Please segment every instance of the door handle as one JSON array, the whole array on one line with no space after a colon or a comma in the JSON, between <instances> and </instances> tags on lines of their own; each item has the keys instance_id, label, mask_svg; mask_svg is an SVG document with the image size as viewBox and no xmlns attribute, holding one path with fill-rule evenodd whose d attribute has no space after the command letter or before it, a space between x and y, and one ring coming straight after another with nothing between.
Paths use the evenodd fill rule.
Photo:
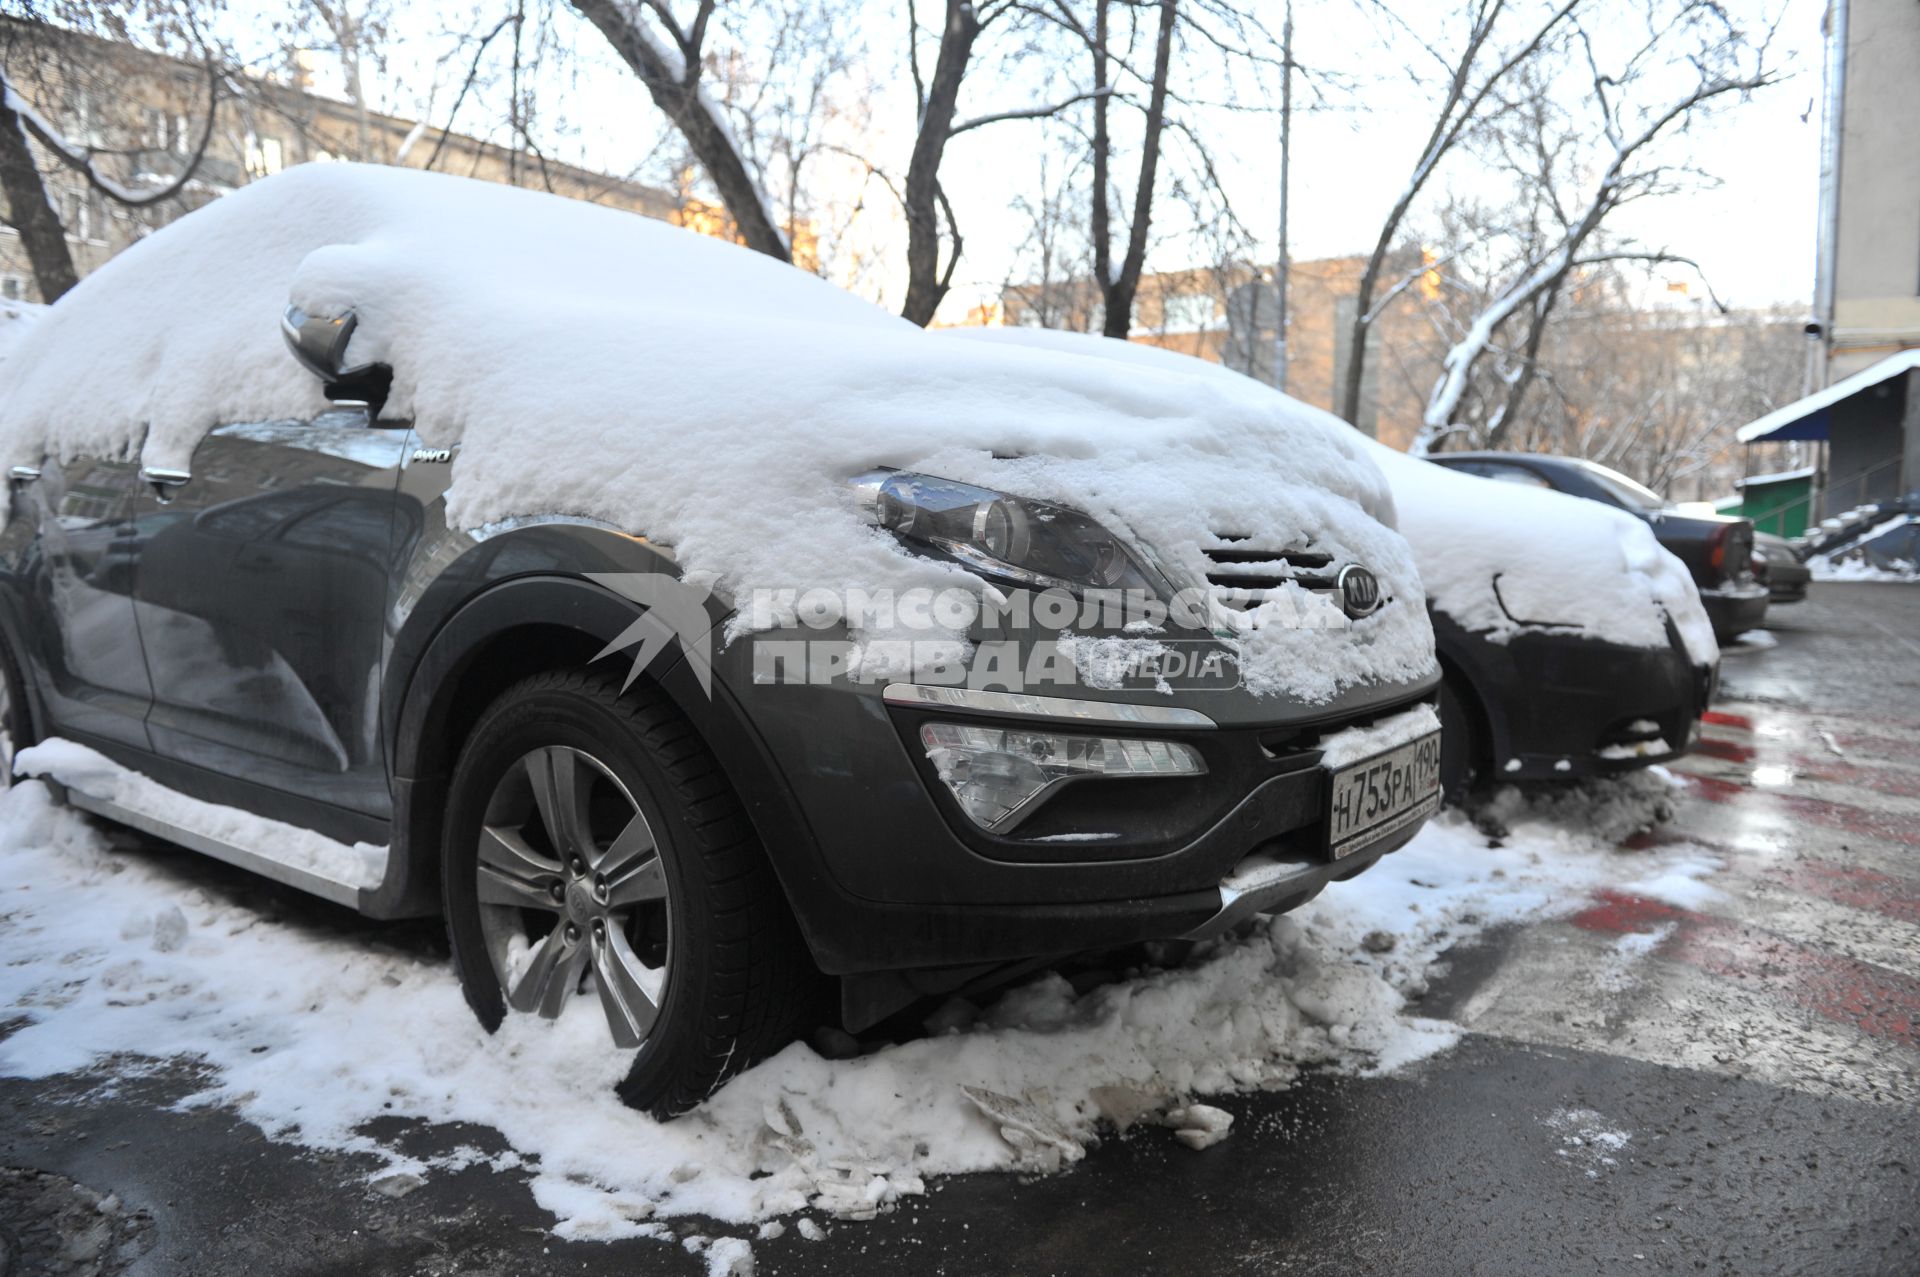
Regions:
<instances>
[{"instance_id":1,"label":"door handle","mask_svg":"<svg viewBox=\"0 0 1920 1277\"><path fill-rule=\"evenodd\" d=\"M191 474L183 470L164 468L142 467L139 473L140 478L151 486L157 499L160 504L168 504L173 498L172 489L185 485L191 480Z\"/></svg>"}]
</instances>

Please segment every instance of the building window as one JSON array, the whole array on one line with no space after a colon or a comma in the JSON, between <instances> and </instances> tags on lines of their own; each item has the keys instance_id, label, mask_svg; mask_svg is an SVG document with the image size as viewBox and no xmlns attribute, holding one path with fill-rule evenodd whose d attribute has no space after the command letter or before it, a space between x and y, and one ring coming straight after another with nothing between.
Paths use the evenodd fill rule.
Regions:
<instances>
[{"instance_id":1,"label":"building window","mask_svg":"<svg viewBox=\"0 0 1920 1277\"><path fill-rule=\"evenodd\" d=\"M1213 328L1217 319L1217 305L1214 296L1203 294L1180 294L1163 297L1162 302L1163 329L1177 332L1196 332Z\"/></svg>"},{"instance_id":2,"label":"building window","mask_svg":"<svg viewBox=\"0 0 1920 1277\"><path fill-rule=\"evenodd\" d=\"M278 138L249 135L247 142L247 170L250 176L257 177L271 176L281 171L284 166L283 144Z\"/></svg>"},{"instance_id":3,"label":"building window","mask_svg":"<svg viewBox=\"0 0 1920 1277\"><path fill-rule=\"evenodd\" d=\"M25 281L23 277L9 274L0 277L0 299L11 301L23 300L25 293Z\"/></svg>"},{"instance_id":4,"label":"building window","mask_svg":"<svg viewBox=\"0 0 1920 1277\"><path fill-rule=\"evenodd\" d=\"M98 203L90 190L64 192L57 202L67 236L77 240L90 241L99 238L105 231L105 219L101 216Z\"/></svg>"}]
</instances>

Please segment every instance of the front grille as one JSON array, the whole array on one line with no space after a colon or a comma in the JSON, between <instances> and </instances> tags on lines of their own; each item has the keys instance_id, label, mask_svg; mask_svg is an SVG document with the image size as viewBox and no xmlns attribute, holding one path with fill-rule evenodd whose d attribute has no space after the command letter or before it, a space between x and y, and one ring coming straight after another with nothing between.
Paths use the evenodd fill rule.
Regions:
<instances>
[{"instance_id":1,"label":"front grille","mask_svg":"<svg viewBox=\"0 0 1920 1277\"><path fill-rule=\"evenodd\" d=\"M1310 592L1338 601L1337 565L1330 554L1302 547L1278 549L1253 545L1248 537L1229 534L1216 534L1216 545L1202 551L1207 561L1206 578L1211 596L1227 623L1238 628L1254 628L1258 623L1255 613L1268 599L1291 583Z\"/></svg>"}]
</instances>

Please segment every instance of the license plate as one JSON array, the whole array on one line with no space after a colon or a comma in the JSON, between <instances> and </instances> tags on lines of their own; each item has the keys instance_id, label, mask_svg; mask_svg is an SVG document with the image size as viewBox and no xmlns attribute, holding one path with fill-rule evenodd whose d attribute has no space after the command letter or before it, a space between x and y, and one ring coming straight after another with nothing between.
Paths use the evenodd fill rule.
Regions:
<instances>
[{"instance_id":1,"label":"license plate","mask_svg":"<svg viewBox=\"0 0 1920 1277\"><path fill-rule=\"evenodd\" d=\"M1431 814L1440 803L1440 735L1436 732L1331 773L1327 853L1330 859L1341 859Z\"/></svg>"}]
</instances>

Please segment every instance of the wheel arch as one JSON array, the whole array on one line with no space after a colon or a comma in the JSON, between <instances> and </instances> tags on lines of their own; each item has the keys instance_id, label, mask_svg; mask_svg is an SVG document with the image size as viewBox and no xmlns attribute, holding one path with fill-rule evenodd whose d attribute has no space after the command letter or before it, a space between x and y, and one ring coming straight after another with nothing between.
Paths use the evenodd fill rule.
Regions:
<instances>
[{"instance_id":1,"label":"wheel arch","mask_svg":"<svg viewBox=\"0 0 1920 1277\"><path fill-rule=\"evenodd\" d=\"M361 911L377 917L425 916L439 911L441 834L451 772L467 733L488 705L509 685L533 673L587 665L637 622L650 625L665 647L640 676L661 689L701 735L736 791L811 946L813 935L810 884L822 880L824 870L801 812L789 794L783 777L723 682L716 677L703 687L683 653L678 636L663 622L651 621L644 607L590 580L561 574L514 577L488 586L458 607L406 665L389 676L388 736L394 789L393 846L383 884L362 894ZM628 659L624 650L606 658L617 663Z\"/></svg>"},{"instance_id":2,"label":"wheel arch","mask_svg":"<svg viewBox=\"0 0 1920 1277\"><path fill-rule=\"evenodd\" d=\"M1475 736L1481 747L1481 758L1476 760L1486 775L1496 774L1498 760L1507 755L1511 732L1498 695L1499 680L1486 661L1491 641L1483 634L1465 630L1443 613L1434 613L1436 653L1444 681L1456 690L1467 710L1475 716Z\"/></svg>"}]
</instances>

